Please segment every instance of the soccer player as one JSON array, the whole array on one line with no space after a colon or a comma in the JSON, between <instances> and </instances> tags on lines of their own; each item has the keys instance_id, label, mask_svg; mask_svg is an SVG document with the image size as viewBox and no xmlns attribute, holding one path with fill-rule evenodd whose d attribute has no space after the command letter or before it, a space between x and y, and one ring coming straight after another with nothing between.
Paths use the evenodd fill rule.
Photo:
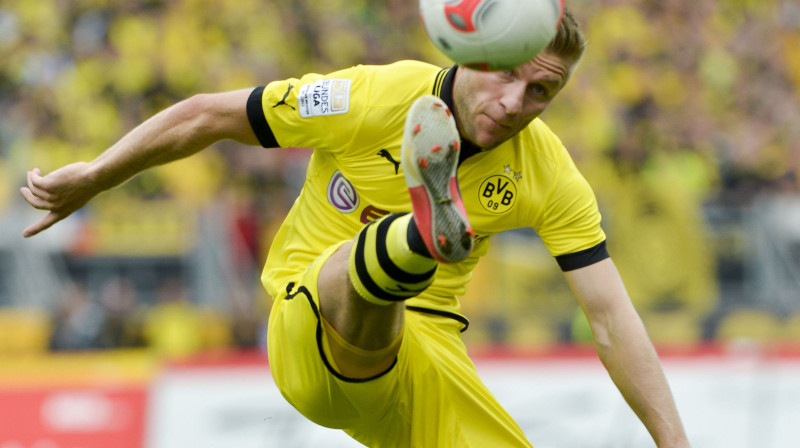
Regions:
<instances>
[{"instance_id":1,"label":"soccer player","mask_svg":"<svg viewBox=\"0 0 800 448\"><path fill-rule=\"evenodd\" d=\"M527 437L480 380L459 334L469 325L457 302L479 257L486 253L491 234L528 225L536 230L560 266L590 322L599 356L622 394L661 448L689 446L660 362L609 255L594 194L559 140L538 117L566 84L583 53L585 42L575 19L567 12L552 43L538 57L509 72L480 72L461 67L439 68L421 62L403 61L384 66L357 66L326 75L310 74L252 89L194 96L163 111L144 122L91 162L72 163L44 176L35 168L21 194L32 206L50 212L23 232L29 238L70 215L97 194L122 182L144 169L188 156L223 138L265 147L313 147L303 189L271 246L261 280L274 301L269 320L268 350L273 377L285 398L306 417L321 425L340 429L370 447L530 447Z\"/></svg>"}]
</instances>

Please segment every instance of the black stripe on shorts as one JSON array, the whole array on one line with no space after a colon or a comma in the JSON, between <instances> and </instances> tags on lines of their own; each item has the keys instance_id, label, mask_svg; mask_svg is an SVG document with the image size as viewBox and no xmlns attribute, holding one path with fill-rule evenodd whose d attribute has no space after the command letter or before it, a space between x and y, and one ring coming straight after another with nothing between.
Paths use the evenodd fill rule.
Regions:
<instances>
[{"instance_id":1,"label":"black stripe on shorts","mask_svg":"<svg viewBox=\"0 0 800 448\"><path fill-rule=\"evenodd\" d=\"M328 371L334 376L340 380L351 383L361 383L370 381L380 377L392 370L397 363L397 355L394 359L390 366L384 371L370 377L364 378L351 378L343 375L335 370L325 354L323 347L324 332L321 321L322 317L318 308L309 290L305 286L301 286L293 293L290 292L286 299L288 300L293 299L297 294L304 294L312 310L317 319L316 333L315 335L318 351L322 361ZM288 293L294 285L294 284L290 284L287 288Z\"/></svg>"}]
</instances>

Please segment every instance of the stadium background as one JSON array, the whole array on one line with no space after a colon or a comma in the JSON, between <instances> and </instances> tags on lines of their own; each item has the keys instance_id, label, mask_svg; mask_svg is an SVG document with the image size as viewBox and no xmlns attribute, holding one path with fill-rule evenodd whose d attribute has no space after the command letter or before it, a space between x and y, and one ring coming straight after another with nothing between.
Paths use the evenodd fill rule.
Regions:
<instances>
[{"instance_id":1,"label":"stadium background","mask_svg":"<svg viewBox=\"0 0 800 448\"><path fill-rule=\"evenodd\" d=\"M426 41L413 1L215 0L0 0L0 355L0 391L11 394L54 385L120 380L126 384L147 383L162 367L216 357L250 359L262 347L269 302L257 280L272 237L303 182L308 149L266 150L223 142L187 160L154 169L101 196L78 213L39 236L23 241L21 230L42 215L27 206L17 192L32 166L47 172L69 162L92 159L139 122L172 103L196 93L245 88L312 71L322 73L358 63L384 63L411 57L443 65L450 63ZM570 0L590 44L572 82L542 118L559 134L597 193L612 254L656 345L669 353L719 353L732 346L798 360L800 332L800 5L786 0L615 1ZM462 305L473 324L464 336L474 353L503 353L509 357L582 351L587 343L587 327L556 264L532 232L500 234L478 269Z\"/></svg>"}]
</instances>

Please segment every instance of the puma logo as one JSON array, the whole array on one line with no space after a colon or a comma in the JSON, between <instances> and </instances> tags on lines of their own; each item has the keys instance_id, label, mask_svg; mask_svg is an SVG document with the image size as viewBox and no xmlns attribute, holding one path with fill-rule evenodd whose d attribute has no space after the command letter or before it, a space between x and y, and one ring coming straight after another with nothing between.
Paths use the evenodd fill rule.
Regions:
<instances>
[{"instance_id":1,"label":"puma logo","mask_svg":"<svg viewBox=\"0 0 800 448\"><path fill-rule=\"evenodd\" d=\"M399 172L400 162L396 161L391 154L387 149L381 149L377 154L378 156L386 158L386 159L394 165L395 173L396 174L400 173Z\"/></svg>"},{"instance_id":2,"label":"puma logo","mask_svg":"<svg viewBox=\"0 0 800 448\"><path fill-rule=\"evenodd\" d=\"M297 110L292 106L285 102L291 90L295 87L293 86L295 85L289 84L288 88L281 101L280 101L271 107L275 108L281 105L285 105L293 109L293 110Z\"/></svg>"}]
</instances>

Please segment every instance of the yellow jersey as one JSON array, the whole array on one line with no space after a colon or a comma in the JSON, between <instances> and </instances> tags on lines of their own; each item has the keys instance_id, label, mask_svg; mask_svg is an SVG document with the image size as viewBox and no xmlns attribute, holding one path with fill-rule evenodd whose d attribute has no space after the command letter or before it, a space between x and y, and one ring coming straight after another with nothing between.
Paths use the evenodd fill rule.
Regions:
<instances>
[{"instance_id":1,"label":"yellow jersey","mask_svg":"<svg viewBox=\"0 0 800 448\"><path fill-rule=\"evenodd\" d=\"M411 211L411 203L399 162L405 117L414 99L425 94L439 95L452 109L452 84L457 67L443 68L416 61L401 61L389 65L353 67L325 75L313 74L279 81L254 89L247 103L248 118L263 147L301 147L313 149L302 190L277 234L270 250L261 279L269 294L275 297L328 247L340 241L352 239L366 223L390 213ZM526 129L494 149L484 152L465 142L458 171L458 180L469 219L476 234L476 243L471 256L458 263L440 265L433 284L419 296L408 300L408 305L455 313L459 311L457 296L462 295L479 258L488 252L489 236L511 229L533 227L563 270L581 268L607 257L600 215L593 191L578 170L558 137L539 119L534 119Z\"/></svg>"}]
</instances>

